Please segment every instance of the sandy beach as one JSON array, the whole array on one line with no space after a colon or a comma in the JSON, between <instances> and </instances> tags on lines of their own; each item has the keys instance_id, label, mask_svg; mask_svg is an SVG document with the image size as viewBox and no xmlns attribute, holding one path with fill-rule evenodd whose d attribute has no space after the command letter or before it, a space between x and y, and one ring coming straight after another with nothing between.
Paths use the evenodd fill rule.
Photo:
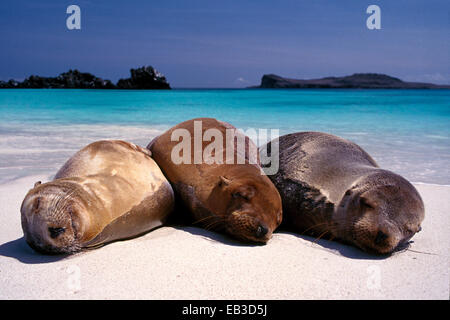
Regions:
<instances>
[{"instance_id":1,"label":"sandy beach","mask_svg":"<svg viewBox=\"0 0 450 320\"><path fill-rule=\"evenodd\" d=\"M70 256L47 256L36 253L25 243L21 229L19 208L27 191L36 180L48 181L49 177L40 175L27 177L0 185L0 299L449 299L449 235L450 187L420 184L416 185L424 200L426 208L426 216L422 231L415 236L410 250L385 258L370 256L353 247L323 240L314 243L312 238L284 232L276 232L270 242L263 246L242 245L225 236L193 227L162 227L133 240L115 242L104 247Z\"/></svg>"}]
</instances>

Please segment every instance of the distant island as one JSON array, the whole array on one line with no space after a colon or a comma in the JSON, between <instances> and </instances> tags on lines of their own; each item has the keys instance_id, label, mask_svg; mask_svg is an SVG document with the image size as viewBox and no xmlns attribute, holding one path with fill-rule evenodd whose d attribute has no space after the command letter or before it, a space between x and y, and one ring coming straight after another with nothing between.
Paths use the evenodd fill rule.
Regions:
<instances>
[{"instance_id":1,"label":"distant island","mask_svg":"<svg viewBox=\"0 0 450 320\"><path fill-rule=\"evenodd\" d=\"M428 83L410 82L406 82L394 77L383 74L369 73L357 73L349 76L339 77L328 77L317 79L304 80L284 78L273 74L263 75L260 86L256 86L251 88L296 88L300 89L305 88L328 88L332 89L345 88L378 89L449 89L450 85L441 85Z\"/></svg>"},{"instance_id":2,"label":"distant island","mask_svg":"<svg viewBox=\"0 0 450 320\"><path fill-rule=\"evenodd\" d=\"M55 77L44 77L33 75L21 82L13 80L5 81L0 81L0 88L44 88L89 89L171 89L169 84L164 76L159 72L150 66L146 66L139 68L130 70L131 78L120 79L115 85L109 80L105 80L88 73L81 72L77 70L70 70Z\"/></svg>"}]
</instances>

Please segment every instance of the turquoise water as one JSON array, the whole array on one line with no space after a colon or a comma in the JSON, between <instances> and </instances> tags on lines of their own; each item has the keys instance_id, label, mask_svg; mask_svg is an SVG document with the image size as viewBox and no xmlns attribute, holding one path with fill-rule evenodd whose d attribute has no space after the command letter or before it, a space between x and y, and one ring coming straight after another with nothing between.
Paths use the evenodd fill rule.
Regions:
<instances>
[{"instance_id":1,"label":"turquoise water","mask_svg":"<svg viewBox=\"0 0 450 320\"><path fill-rule=\"evenodd\" d=\"M323 131L338 135L356 142L372 155L381 167L392 170L415 182L450 184L450 90L266 90L254 89L142 91L100 90L2 89L0 93L0 182L26 175L45 172L54 173L71 154L84 145L98 139L125 139L145 146L151 139L171 126L188 119L198 117L213 117L229 122L242 129L255 128L279 129L281 134L298 131Z\"/></svg>"}]
</instances>

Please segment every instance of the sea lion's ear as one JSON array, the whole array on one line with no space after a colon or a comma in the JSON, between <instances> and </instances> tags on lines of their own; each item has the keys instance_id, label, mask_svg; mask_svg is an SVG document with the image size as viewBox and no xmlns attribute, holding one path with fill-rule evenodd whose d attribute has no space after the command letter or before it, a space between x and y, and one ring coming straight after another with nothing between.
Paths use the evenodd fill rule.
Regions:
<instances>
[{"instance_id":1,"label":"sea lion's ear","mask_svg":"<svg viewBox=\"0 0 450 320\"><path fill-rule=\"evenodd\" d=\"M228 179L223 176L220 176L219 185L220 186L228 186L231 182L232 181Z\"/></svg>"},{"instance_id":2,"label":"sea lion's ear","mask_svg":"<svg viewBox=\"0 0 450 320\"><path fill-rule=\"evenodd\" d=\"M35 183L33 188L37 187L37 186L41 185L41 181L38 181Z\"/></svg>"}]
</instances>

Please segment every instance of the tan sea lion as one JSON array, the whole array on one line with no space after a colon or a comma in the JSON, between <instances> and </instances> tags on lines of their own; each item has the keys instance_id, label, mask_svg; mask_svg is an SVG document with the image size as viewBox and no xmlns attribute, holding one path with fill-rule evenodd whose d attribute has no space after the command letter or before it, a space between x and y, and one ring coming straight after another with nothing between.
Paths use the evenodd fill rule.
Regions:
<instances>
[{"instance_id":1,"label":"tan sea lion","mask_svg":"<svg viewBox=\"0 0 450 320\"><path fill-rule=\"evenodd\" d=\"M280 166L278 173L269 176L279 190L283 203L283 226L293 229L298 233L311 234L320 237L324 236L352 244L366 251L379 254L388 254L405 247L411 237L421 229L421 223L424 218L424 204L418 192L407 180L392 172L379 168L375 161L360 147L354 143L329 134L316 132L302 132L285 135L279 138ZM271 142L267 146L271 149Z\"/></svg>"},{"instance_id":2,"label":"tan sea lion","mask_svg":"<svg viewBox=\"0 0 450 320\"><path fill-rule=\"evenodd\" d=\"M172 188L153 159L148 150L124 141L113 140L95 142L83 148L68 160L58 172L53 181L43 184L39 182L28 192L21 207L22 226L26 242L33 248L44 253L70 253L78 251L83 248L96 247L115 240L134 237L161 225L174 207L174 196Z\"/></svg>"},{"instance_id":3,"label":"tan sea lion","mask_svg":"<svg viewBox=\"0 0 450 320\"><path fill-rule=\"evenodd\" d=\"M154 139L148 146L152 153L153 157L175 189L176 193L190 212L195 223L200 223L206 228L210 228L216 231L223 231L242 241L266 243L270 239L275 228L281 223L282 215L282 209L280 196L274 185L263 173L260 166L257 148L250 139L238 131L230 124L210 118L200 118L182 122ZM180 143L189 145L184 149L180 147ZM245 150L239 147L244 145L245 140ZM233 139L227 139L227 134ZM211 148L214 143L216 148Z\"/></svg>"}]
</instances>

